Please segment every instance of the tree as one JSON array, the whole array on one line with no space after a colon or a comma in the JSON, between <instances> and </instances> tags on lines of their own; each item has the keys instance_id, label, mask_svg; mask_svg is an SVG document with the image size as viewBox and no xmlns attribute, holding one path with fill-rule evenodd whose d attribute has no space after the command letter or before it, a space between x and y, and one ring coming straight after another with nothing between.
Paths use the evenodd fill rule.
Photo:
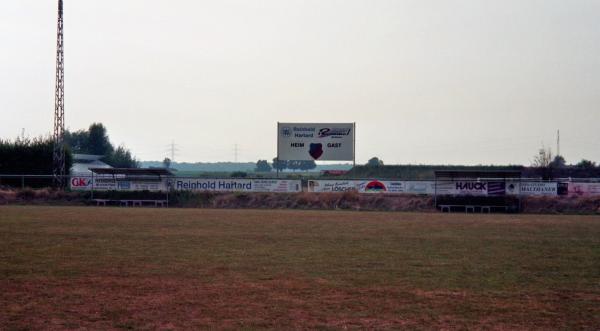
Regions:
<instances>
[{"instance_id":1,"label":"tree","mask_svg":"<svg viewBox=\"0 0 600 331\"><path fill-rule=\"evenodd\" d=\"M242 171L234 171L236 172L232 172L231 175L232 178L243 178L247 177L247 173Z\"/></svg>"},{"instance_id":2,"label":"tree","mask_svg":"<svg viewBox=\"0 0 600 331\"><path fill-rule=\"evenodd\" d=\"M378 157L374 157L368 160L370 161L367 162L367 166L375 167L379 166L383 166L384 164L382 160L381 161Z\"/></svg>"},{"instance_id":3,"label":"tree","mask_svg":"<svg viewBox=\"0 0 600 331\"><path fill-rule=\"evenodd\" d=\"M538 150L538 154L534 158L532 166L538 168L538 172L544 180L548 180L553 178L553 169L552 165L553 159L552 153L550 148L545 148L543 147Z\"/></svg>"},{"instance_id":4,"label":"tree","mask_svg":"<svg viewBox=\"0 0 600 331\"><path fill-rule=\"evenodd\" d=\"M104 158L107 164L117 168L135 168L139 167L139 161L133 157L130 151L123 146L119 146L118 148L107 157Z\"/></svg>"},{"instance_id":5,"label":"tree","mask_svg":"<svg viewBox=\"0 0 600 331\"><path fill-rule=\"evenodd\" d=\"M169 169L171 166L171 159L167 157L163 160L163 164L164 168L165 168Z\"/></svg>"},{"instance_id":6,"label":"tree","mask_svg":"<svg viewBox=\"0 0 600 331\"><path fill-rule=\"evenodd\" d=\"M533 164L531 164L535 167L542 168L549 168L551 163L553 159L551 149L549 148L543 148L543 147L538 150L538 154L534 157Z\"/></svg>"},{"instance_id":7,"label":"tree","mask_svg":"<svg viewBox=\"0 0 600 331\"><path fill-rule=\"evenodd\" d=\"M110 155L114 149L108 138L106 129L102 123L93 123L89 128L88 146L87 147L89 154L98 155Z\"/></svg>"},{"instance_id":8,"label":"tree","mask_svg":"<svg viewBox=\"0 0 600 331\"><path fill-rule=\"evenodd\" d=\"M73 132L66 130L64 134L64 138L66 145L70 147L71 151L74 153L85 154L89 154L89 132L86 130L80 130Z\"/></svg>"},{"instance_id":9,"label":"tree","mask_svg":"<svg viewBox=\"0 0 600 331\"><path fill-rule=\"evenodd\" d=\"M12 141L0 139L0 174L20 175L24 174L29 175L51 175L53 172L53 153L54 143L52 137L41 137L33 139L21 138ZM38 178L40 179L30 180L26 184L30 186L40 187L52 185L52 178ZM68 146L65 151L65 167L67 172L71 169L72 163L72 154ZM21 178L2 178L2 185L10 185L21 186Z\"/></svg>"},{"instance_id":10,"label":"tree","mask_svg":"<svg viewBox=\"0 0 600 331\"><path fill-rule=\"evenodd\" d=\"M118 167L135 168L139 167L139 162L133 157L131 152L123 146L115 148L110 141L108 136L106 127L101 123L92 123L88 130L80 130L73 132L65 131L65 142L74 153L99 155L104 156L103 161L114 167Z\"/></svg>"},{"instance_id":11,"label":"tree","mask_svg":"<svg viewBox=\"0 0 600 331\"><path fill-rule=\"evenodd\" d=\"M271 165L269 164L267 160L258 160L257 162L255 171L258 172L270 172L272 169Z\"/></svg>"},{"instance_id":12,"label":"tree","mask_svg":"<svg viewBox=\"0 0 600 331\"><path fill-rule=\"evenodd\" d=\"M578 163L577 162L576 167L584 169L593 169L596 167L596 163L592 161L584 159L583 159Z\"/></svg>"},{"instance_id":13,"label":"tree","mask_svg":"<svg viewBox=\"0 0 600 331\"><path fill-rule=\"evenodd\" d=\"M287 168L293 170L291 171L295 171L301 169L301 165L303 161L297 160L288 160L287 163Z\"/></svg>"},{"instance_id":14,"label":"tree","mask_svg":"<svg viewBox=\"0 0 600 331\"><path fill-rule=\"evenodd\" d=\"M315 169L317 165L316 164L314 160L307 160L303 161L299 161L300 163L299 167L301 171L302 170L306 171L310 170Z\"/></svg>"},{"instance_id":15,"label":"tree","mask_svg":"<svg viewBox=\"0 0 600 331\"><path fill-rule=\"evenodd\" d=\"M273 159L273 168L277 170L282 171L288 168L288 161L284 160L278 160L278 158L276 157L274 158Z\"/></svg>"},{"instance_id":16,"label":"tree","mask_svg":"<svg viewBox=\"0 0 600 331\"><path fill-rule=\"evenodd\" d=\"M564 158L562 156L558 155L556 155L552 161L549 166L553 168L562 168L566 166L566 162Z\"/></svg>"}]
</instances>

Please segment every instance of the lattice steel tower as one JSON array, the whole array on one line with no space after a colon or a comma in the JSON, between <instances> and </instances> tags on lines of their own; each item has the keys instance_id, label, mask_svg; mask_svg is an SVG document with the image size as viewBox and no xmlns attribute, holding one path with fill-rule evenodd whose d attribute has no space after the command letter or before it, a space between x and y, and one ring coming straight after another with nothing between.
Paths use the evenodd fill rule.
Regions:
<instances>
[{"instance_id":1,"label":"lattice steel tower","mask_svg":"<svg viewBox=\"0 0 600 331\"><path fill-rule=\"evenodd\" d=\"M57 42L56 65L56 76L55 99L54 128L53 172L55 185L60 188L64 188L66 183L65 154L64 129L64 74L63 21L63 0L58 0L58 7Z\"/></svg>"}]
</instances>

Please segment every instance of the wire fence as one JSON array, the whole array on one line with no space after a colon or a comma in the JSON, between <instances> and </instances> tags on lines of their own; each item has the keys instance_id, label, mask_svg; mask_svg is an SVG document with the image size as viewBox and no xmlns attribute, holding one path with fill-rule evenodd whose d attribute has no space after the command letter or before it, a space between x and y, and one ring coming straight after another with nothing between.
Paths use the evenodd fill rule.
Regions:
<instances>
[{"instance_id":1,"label":"wire fence","mask_svg":"<svg viewBox=\"0 0 600 331\"><path fill-rule=\"evenodd\" d=\"M164 190L161 185L167 182L174 183L181 180L190 181L203 181L209 179L202 177L178 176L160 177L150 176L136 177L100 175L79 174L62 176L67 190L101 190L113 187L117 190ZM326 182L337 183L362 181L403 182L408 186L412 183L432 183L435 179L422 180L401 178L354 178L325 176L312 178L289 178L271 176L267 177L247 177L243 178L229 177L212 178L209 180L266 181L299 181L303 192L311 186L311 182ZM0 188L18 188L22 189L29 188L38 189L55 187L55 175L27 174L0 174ZM560 178L545 180L538 178L522 178L503 181L507 182L516 181L534 183L600 183L600 178ZM463 182L478 182L480 179L464 179ZM130 186L130 183L143 183L139 185Z\"/></svg>"}]
</instances>

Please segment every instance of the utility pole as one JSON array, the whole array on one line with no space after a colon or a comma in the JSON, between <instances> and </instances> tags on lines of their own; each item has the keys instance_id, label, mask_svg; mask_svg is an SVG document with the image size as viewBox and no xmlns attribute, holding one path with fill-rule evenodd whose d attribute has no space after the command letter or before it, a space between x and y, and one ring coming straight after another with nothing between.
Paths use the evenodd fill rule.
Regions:
<instances>
[{"instance_id":1,"label":"utility pole","mask_svg":"<svg viewBox=\"0 0 600 331\"><path fill-rule=\"evenodd\" d=\"M53 174L55 187L64 188L66 181L65 157L64 126L64 54L63 15L63 0L59 0L58 3L57 41L56 62L55 110L54 115L54 129L53 138L54 142L53 155Z\"/></svg>"},{"instance_id":2,"label":"utility pole","mask_svg":"<svg viewBox=\"0 0 600 331\"><path fill-rule=\"evenodd\" d=\"M171 161L173 162L175 158L175 151L176 149L174 141L172 141L171 146Z\"/></svg>"},{"instance_id":3,"label":"utility pole","mask_svg":"<svg viewBox=\"0 0 600 331\"><path fill-rule=\"evenodd\" d=\"M167 152L170 153L170 159L173 163L176 155L178 150L177 146L173 140L171 143L172 144L167 145Z\"/></svg>"},{"instance_id":4,"label":"utility pole","mask_svg":"<svg viewBox=\"0 0 600 331\"><path fill-rule=\"evenodd\" d=\"M560 130L557 130L557 156L558 156L562 155L560 153Z\"/></svg>"},{"instance_id":5,"label":"utility pole","mask_svg":"<svg viewBox=\"0 0 600 331\"><path fill-rule=\"evenodd\" d=\"M238 144L235 144L234 147L234 162L237 163L238 161Z\"/></svg>"}]
</instances>

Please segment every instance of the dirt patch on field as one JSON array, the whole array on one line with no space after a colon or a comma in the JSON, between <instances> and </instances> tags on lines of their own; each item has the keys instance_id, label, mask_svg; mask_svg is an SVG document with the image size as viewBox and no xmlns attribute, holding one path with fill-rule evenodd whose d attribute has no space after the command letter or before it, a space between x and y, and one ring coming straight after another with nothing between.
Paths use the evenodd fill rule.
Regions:
<instances>
[{"instance_id":1,"label":"dirt patch on field","mask_svg":"<svg viewBox=\"0 0 600 331\"><path fill-rule=\"evenodd\" d=\"M94 276L66 280L50 279L39 279L27 281L0 281L2 312L0 316L0 328L5 329L189 329L206 328L229 329L249 328L270 329L307 329L322 328L345 329L395 329L399 328L454 329L550 329L567 328L590 329L600 327L600 296L596 294L557 292L530 294L477 294L461 291L426 291L398 286L359 288L335 287L323 281L287 277L258 281L253 281L229 275L210 280L193 278ZM586 306L588 310L578 311L578 306Z\"/></svg>"},{"instance_id":2,"label":"dirt patch on field","mask_svg":"<svg viewBox=\"0 0 600 331\"><path fill-rule=\"evenodd\" d=\"M430 212L435 211L433 197L429 196L404 194L360 194L356 192L330 193L242 193L220 192L176 192L169 197L169 204L173 207L197 208L238 209L301 209L324 210L344 210L424 212ZM57 205L79 205L94 204L91 200L90 192L68 192L49 189L24 189L20 190L6 189L0 189L0 205L12 204ZM522 197L521 211L525 213L578 214L600 214L600 197L564 197ZM165 195L160 193L140 192L96 192L94 197L108 199L165 199Z\"/></svg>"}]
</instances>

